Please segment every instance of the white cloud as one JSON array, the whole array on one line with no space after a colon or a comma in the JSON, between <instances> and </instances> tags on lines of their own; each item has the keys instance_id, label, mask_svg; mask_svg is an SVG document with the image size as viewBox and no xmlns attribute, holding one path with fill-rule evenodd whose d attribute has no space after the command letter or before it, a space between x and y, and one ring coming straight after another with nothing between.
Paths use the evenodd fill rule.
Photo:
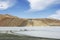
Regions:
<instances>
[{"instance_id":1,"label":"white cloud","mask_svg":"<svg viewBox=\"0 0 60 40\"><path fill-rule=\"evenodd\" d=\"M50 15L48 18L60 19L60 10L57 10L55 14Z\"/></svg>"},{"instance_id":2,"label":"white cloud","mask_svg":"<svg viewBox=\"0 0 60 40\"><path fill-rule=\"evenodd\" d=\"M31 9L29 10L43 10L52 4L59 3L60 3L60 0L27 0L31 3L30 4Z\"/></svg>"},{"instance_id":3,"label":"white cloud","mask_svg":"<svg viewBox=\"0 0 60 40\"><path fill-rule=\"evenodd\" d=\"M16 0L0 0L0 10L5 10L13 6L16 2Z\"/></svg>"}]
</instances>

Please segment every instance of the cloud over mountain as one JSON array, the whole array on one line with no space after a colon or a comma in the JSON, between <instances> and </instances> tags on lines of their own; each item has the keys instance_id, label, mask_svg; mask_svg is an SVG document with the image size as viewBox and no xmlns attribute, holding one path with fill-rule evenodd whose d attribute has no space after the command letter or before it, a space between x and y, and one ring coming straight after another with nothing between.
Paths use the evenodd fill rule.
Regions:
<instances>
[{"instance_id":1,"label":"cloud over mountain","mask_svg":"<svg viewBox=\"0 0 60 40\"><path fill-rule=\"evenodd\" d=\"M30 3L31 10L37 10L35 11L39 10L43 10L49 6L53 4L57 4L56 3L60 4L60 0L28 0Z\"/></svg>"},{"instance_id":2,"label":"cloud over mountain","mask_svg":"<svg viewBox=\"0 0 60 40\"><path fill-rule=\"evenodd\" d=\"M60 10L57 10L55 14L50 15L49 18L51 18L60 19Z\"/></svg>"},{"instance_id":3,"label":"cloud over mountain","mask_svg":"<svg viewBox=\"0 0 60 40\"><path fill-rule=\"evenodd\" d=\"M13 6L16 2L16 0L0 0L0 10L5 10Z\"/></svg>"}]
</instances>

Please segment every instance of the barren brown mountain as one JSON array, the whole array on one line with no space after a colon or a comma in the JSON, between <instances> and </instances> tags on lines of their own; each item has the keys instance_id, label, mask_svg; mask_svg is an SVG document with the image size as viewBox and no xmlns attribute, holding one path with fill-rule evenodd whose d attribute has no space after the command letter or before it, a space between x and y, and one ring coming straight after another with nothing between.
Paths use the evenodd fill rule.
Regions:
<instances>
[{"instance_id":1,"label":"barren brown mountain","mask_svg":"<svg viewBox=\"0 0 60 40\"><path fill-rule=\"evenodd\" d=\"M2 15L4 14L0 14L0 26L15 26L13 27L18 26L18 27L23 26L60 26L60 20L54 19L43 18L35 19L31 19L19 18L15 16L13 16L6 14Z\"/></svg>"},{"instance_id":2,"label":"barren brown mountain","mask_svg":"<svg viewBox=\"0 0 60 40\"><path fill-rule=\"evenodd\" d=\"M4 15L0 15L0 26L25 26L27 24L27 20L25 19L19 18L15 16L11 16L11 15L6 14Z\"/></svg>"}]
</instances>

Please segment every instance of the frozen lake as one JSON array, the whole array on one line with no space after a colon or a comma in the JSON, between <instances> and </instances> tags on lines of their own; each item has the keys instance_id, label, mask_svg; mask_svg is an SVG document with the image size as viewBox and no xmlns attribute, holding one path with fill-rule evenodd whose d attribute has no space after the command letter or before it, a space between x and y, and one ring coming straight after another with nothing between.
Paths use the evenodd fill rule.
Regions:
<instances>
[{"instance_id":1,"label":"frozen lake","mask_svg":"<svg viewBox=\"0 0 60 40\"><path fill-rule=\"evenodd\" d=\"M51 38L60 39L60 27L0 27L0 31L4 32L12 30L11 31L14 33L12 34L17 34L17 35L21 34L31 36L36 37L40 37Z\"/></svg>"}]
</instances>

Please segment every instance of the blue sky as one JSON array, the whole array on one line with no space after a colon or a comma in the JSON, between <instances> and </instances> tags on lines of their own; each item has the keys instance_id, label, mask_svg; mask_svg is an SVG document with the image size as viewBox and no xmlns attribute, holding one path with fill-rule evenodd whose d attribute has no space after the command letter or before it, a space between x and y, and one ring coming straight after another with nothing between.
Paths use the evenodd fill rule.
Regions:
<instances>
[{"instance_id":1,"label":"blue sky","mask_svg":"<svg viewBox=\"0 0 60 40\"><path fill-rule=\"evenodd\" d=\"M60 0L0 0L0 14L9 14L20 17L25 18L55 18L60 19Z\"/></svg>"}]
</instances>

